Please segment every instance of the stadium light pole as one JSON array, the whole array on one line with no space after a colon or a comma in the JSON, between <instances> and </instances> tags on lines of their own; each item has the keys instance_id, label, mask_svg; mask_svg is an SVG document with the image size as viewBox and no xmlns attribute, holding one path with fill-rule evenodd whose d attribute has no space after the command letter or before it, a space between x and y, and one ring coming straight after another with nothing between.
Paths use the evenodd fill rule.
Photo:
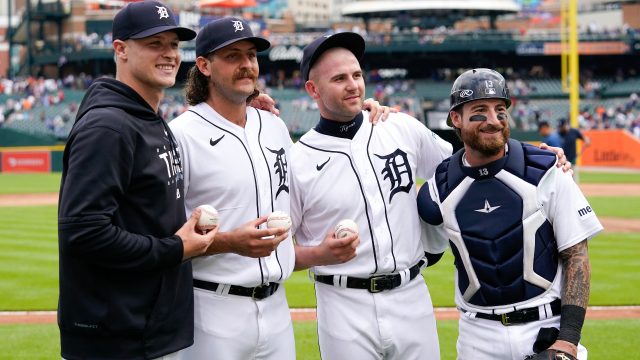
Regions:
<instances>
[{"instance_id":1,"label":"stadium light pole","mask_svg":"<svg viewBox=\"0 0 640 360\"><path fill-rule=\"evenodd\" d=\"M578 126L579 94L579 64L578 41L577 16L577 0L569 0L569 63L570 85L570 120L571 126L577 128Z\"/></svg>"},{"instance_id":2,"label":"stadium light pole","mask_svg":"<svg viewBox=\"0 0 640 360\"><path fill-rule=\"evenodd\" d=\"M12 0L7 0L7 27L8 49L8 53L7 76L9 78L13 78L12 69L12 49L13 45L12 26L11 16L12 12Z\"/></svg>"},{"instance_id":3,"label":"stadium light pole","mask_svg":"<svg viewBox=\"0 0 640 360\"><path fill-rule=\"evenodd\" d=\"M577 0L561 0L561 58L562 90L569 93L569 123L571 127L578 128L579 104L579 50L577 19ZM581 144L577 143L577 154L581 154ZM577 157L575 166L580 164L580 157Z\"/></svg>"}]
</instances>

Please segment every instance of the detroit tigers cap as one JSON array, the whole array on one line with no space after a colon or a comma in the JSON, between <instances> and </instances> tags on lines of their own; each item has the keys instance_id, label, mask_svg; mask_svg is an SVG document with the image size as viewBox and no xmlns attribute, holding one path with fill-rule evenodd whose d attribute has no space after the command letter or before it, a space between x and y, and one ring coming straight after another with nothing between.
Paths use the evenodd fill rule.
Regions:
<instances>
[{"instance_id":1,"label":"detroit tigers cap","mask_svg":"<svg viewBox=\"0 0 640 360\"><path fill-rule=\"evenodd\" d=\"M250 41L254 43L258 52L266 50L271 46L270 42L262 37L254 36L249 24L246 20L234 17L227 17L215 20L208 23L200 30L196 38L196 56L204 56L230 44L238 41L245 40Z\"/></svg>"},{"instance_id":2,"label":"detroit tigers cap","mask_svg":"<svg viewBox=\"0 0 640 360\"><path fill-rule=\"evenodd\" d=\"M151 36L166 31L173 31L177 34L180 41L186 41L191 40L196 37L196 32L190 29L183 27L177 25L175 16L170 8L157 1L142 1L129 3L118 12L114 18L112 28L113 40L139 39Z\"/></svg>"},{"instance_id":3,"label":"detroit tigers cap","mask_svg":"<svg viewBox=\"0 0 640 360\"><path fill-rule=\"evenodd\" d=\"M309 80L309 73L311 69L320 56L327 50L331 48L340 47L345 48L353 53L359 61L362 57L365 50L365 42L362 36L356 33L350 32L339 32L341 33L330 34L326 34L314 40L303 49L303 57L301 63L301 71L304 81Z\"/></svg>"}]
</instances>

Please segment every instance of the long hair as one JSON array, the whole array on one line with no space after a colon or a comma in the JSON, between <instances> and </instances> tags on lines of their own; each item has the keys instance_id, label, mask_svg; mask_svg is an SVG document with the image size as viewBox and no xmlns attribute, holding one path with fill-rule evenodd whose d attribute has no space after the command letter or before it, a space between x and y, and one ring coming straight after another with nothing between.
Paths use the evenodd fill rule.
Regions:
<instances>
[{"instance_id":1,"label":"long hair","mask_svg":"<svg viewBox=\"0 0 640 360\"><path fill-rule=\"evenodd\" d=\"M200 71L195 64L188 72L187 81L185 85L185 95L188 104L192 106L207 101L209 96L209 84L210 78L206 76ZM254 92L246 99L247 105L261 93L258 89L254 89Z\"/></svg>"},{"instance_id":2,"label":"long hair","mask_svg":"<svg viewBox=\"0 0 640 360\"><path fill-rule=\"evenodd\" d=\"M185 93L188 104L193 106L206 101L209 96L209 77L203 75L195 64L188 72L187 81L185 87Z\"/></svg>"}]
</instances>

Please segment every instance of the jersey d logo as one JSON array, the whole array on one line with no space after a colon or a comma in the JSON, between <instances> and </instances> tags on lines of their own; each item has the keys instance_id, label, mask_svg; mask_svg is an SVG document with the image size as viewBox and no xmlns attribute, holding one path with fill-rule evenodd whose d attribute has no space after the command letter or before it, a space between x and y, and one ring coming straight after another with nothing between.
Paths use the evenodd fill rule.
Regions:
<instances>
[{"instance_id":1,"label":"jersey d logo","mask_svg":"<svg viewBox=\"0 0 640 360\"><path fill-rule=\"evenodd\" d=\"M404 192L409 193L411 188L414 184L413 180L412 173L406 153L400 149L396 149L395 151L387 155L380 155L374 154L379 158L385 160L385 165L381 173L383 175L383 179L389 180L391 186L391 190L389 198L389 203L397 192Z\"/></svg>"},{"instance_id":2,"label":"jersey d logo","mask_svg":"<svg viewBox=\"0 0 640 360\"><path fill-rule=\"evenodd\" d=\"M287 178L288 171L286 158L284 149L274 150L268 148L266 149L277 156L273 165L275 172L279 179L278 186L275 197L277 197L281 191L286 191L284 192L289 193L288 182L288 176Z\"/></svg>"}]
</instances>

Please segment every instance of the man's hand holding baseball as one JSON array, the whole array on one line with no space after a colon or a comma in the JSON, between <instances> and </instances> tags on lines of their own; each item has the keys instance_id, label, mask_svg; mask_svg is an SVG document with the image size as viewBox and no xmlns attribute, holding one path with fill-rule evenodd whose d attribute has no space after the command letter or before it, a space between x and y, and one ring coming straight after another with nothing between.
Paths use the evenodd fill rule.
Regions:
<instances>
[{"instance_id":1,"label":"man's hand holding baseball","mask_svg":"<svg viewBox=\"0 0 640 360\"><path fill-rule=\"evenodd\" d=\"M310 247L299 246L299 250L296 253L296 262L295 269L302 269L314 266L339 264L344 263L352 259L356 256L356 250L360 240L358 233L340 238L336 238L334 232L328 232L324 239L319 245Z\"/></svg>"},{"instance_id":2,"label":"man's hand holding baseball","mask_svg":"<svg viewBox=\"0 0 640 360\"><path fill-rule=\"evenodd\" d=\"M188 221L175 233L183 240L183 260L184 260L204 254L214 240L219 227L218 225L204 234L200 234L196 229L197 224L201 214L201 209L195 209Z\"/></svg>"}]
</instances>

